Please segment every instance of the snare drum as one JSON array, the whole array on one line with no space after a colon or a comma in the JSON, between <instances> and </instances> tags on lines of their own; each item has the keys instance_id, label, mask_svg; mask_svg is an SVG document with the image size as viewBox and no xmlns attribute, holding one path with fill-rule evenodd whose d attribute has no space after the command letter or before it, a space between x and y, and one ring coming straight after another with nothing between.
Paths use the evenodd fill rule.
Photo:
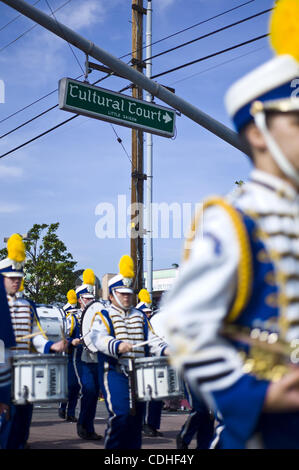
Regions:
<instances>
[{"instance_id":1,"label":"snare drum","mask_svg":"<svg viewBox=\"0 0 299 470\"><path fill-rule=\"evenodd\" d=\"M37 307L37 312L39 319L40 324L43 330L46 334L48 339L51 341L56 342L62 339L65 335L66 329L66 325L65 314L63 310L55 306L47 305L41 305Z\"/></svg>"},{"instance_id":2,"label":"snare drum","mask_svg":"<svg viewBox=\"0 0 299 470\"><path fill-rule=\"evenodd\" d=\"M16 355L13 357L12 390L12 402L18 405L29 403L49 403L66 401L68 394L67 371L67 364L68 360L66 355L56 354L26 354L24 355Z\"/></svg>"},{"instance_id":3,"label":"snare drum","mask_svg":"<svg viewBox=\"0 0 299 470\"><path fill-rule=\"evenodd\" d=\"M136 382L136 396L137 400L142 401L160 400L184 396L182 380L179 378L178 371L169 365L168 357L150 357L148 358L137 358L134 362Z\"/></svg>"}]
</instances>

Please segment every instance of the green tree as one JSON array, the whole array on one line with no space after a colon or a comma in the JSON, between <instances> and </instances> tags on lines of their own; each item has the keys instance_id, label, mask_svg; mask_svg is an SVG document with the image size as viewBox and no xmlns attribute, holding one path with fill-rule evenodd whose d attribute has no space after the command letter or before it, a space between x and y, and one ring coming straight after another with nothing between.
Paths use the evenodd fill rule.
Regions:
<instances>
[{"instance_id":1,"label":"green tree","mask_svg":"<svg viewBox=\"0 0 299 470\"><path fill-rule=\"evenodd\" d=\"M24 279L24 286L25 290L33 301L37 303L43 303L66 302L66 294L69 289L73 289L78 275L74 269L77 262L73 260L73 256L68 252L66 246L59 238L56 232L60 223L53 223L49 225L45 224L36 224L30 229L24 242L26 249L26 261L24 269L25 274ZM7 256L6 248L0 251L1 260Z\"/></svg>"}]
</instances>

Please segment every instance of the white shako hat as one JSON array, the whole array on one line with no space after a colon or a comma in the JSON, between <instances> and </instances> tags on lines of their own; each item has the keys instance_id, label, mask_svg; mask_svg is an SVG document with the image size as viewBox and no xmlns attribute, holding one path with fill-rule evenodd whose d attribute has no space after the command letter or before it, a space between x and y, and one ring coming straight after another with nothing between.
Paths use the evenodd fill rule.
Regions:
<instances>
[{"instance_id":1,"label":"white shako hat","mask_svg":"<svg viewBox=\"0 0 299 470\"><path fill-rule=\"evenodd\" d=\"M95 275L92 269L85 269L83 273L83 284L76 289L76 293L77 297L94 298L95 296Z\"/></svg>"},{"instance_id":2,"label":"white shako hat","mask_svg":"<svg viewBox=\"0 0 299 470\"><path fill-rule=\"evenodd\" d=\"M247 124L254 119L254 115L255 111L264 109L266 111L274 110L284 112L294 110L299 110L299 94L297 90L299 82L295 82L299 75L299 64L291 55L282 55L274 58L257 68L235 83L228 91L225 97L225 101L227 110L238 132Z\"/></svg>"},{"instance_id":3,"label":"white shako hat","mask_svg":"<svg viewBox=\"0 0 299 470\"><path fill-rule=\"evenodd\" d=\"M77 301L78 301L76 292L72 289L71 289L67 292L67 296L66 296L68 301L63 307L64 312L66 313L76 308L77 306Z\"/></svg>"},{"instance_id":4,"label":"white shako hat","mask_svg":"<svg viewBox=\"0 0 299 470\"><path fill-rule=\"evenodd\" d=\"M299 65L299 0L278 0L273 7L270 23L270 41L271 45L278 56L260 66L235 83L226 94L225 101L228 112L233 121L239 133L246 125L253 121L264 137L269 151L281 171L299 187L299 172L292 162L287 158L269 130L266 117L269 111L287 112L294 111L299 111L299 95L298 91Z\"/></svg>"},{"instance_id":5,"label":"white shako hat","mask_svg":"<svg viewBox=\"0 0 299 470\"><path fill-rule=\"evenodd\" d=\"M120 260L119 265L119 274L110 279L109 283L108 281L109 294L113 294L113 291L117 291L122 293L126 293L133 294L134 292L132 287L134 276L134 263L132 258L128 255L124 255Z\"/></svg>"},{"instance_id":6,"label":"white shako hat","mask_svg":"<svg viewBox=\"0 0 299 470\"><path fill-rule=\"evenodd\" d=\"M145 313L148 312L152 312L152 310L151 303L152 303L149 292L148 293L147 289L141 289L138 294L138 298L140 301L136 306L137 309L141 310Z\"/></svg>"},{"instance_id":7,"label":"white shako hat","mask_svg":"<svg viewBox=\"0 0 299 470\"><path fill-rule=\"evenodd\" d=\"M21 236L18 234L14 234L7 240L7 251L8 253L6 258L0 261L0 274L7 277L23 277L24 274L23 269L26 257L25 252L25 246Z\"/></svg>"}]
</instances>

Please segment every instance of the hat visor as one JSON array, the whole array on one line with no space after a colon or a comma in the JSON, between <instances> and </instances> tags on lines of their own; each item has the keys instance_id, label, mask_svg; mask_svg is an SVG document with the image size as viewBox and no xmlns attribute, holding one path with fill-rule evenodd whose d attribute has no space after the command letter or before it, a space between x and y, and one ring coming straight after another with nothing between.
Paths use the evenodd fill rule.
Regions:
<instances>
[{"instance_id":1,"label":"hat visor","mask_svg":"<svg viewBox=\"0 0 299 470\"><path fill-rule=\"evenodd\" d=\"M116 287L114 290L117 292L119 292L123 294L132 294L134 293L133 289L126 287L119 286L121 287Z\"/></svg>"},{"instance_id":2,"label":"hat visor","mask_svg":"<svg viewBox=\"0 0 299 470\"><path fill-rule=\"evenodd\" d=\"M285 98L281 99L262 102L259 102L259 105L266 111L275 111L284 112L299 111L299 98L295 97L291 97L289 98Z\"/></svg>"},{"instance_id":3,"label":"hat visor","mask_svg":"<svg viewBox=\"0 0 299 470\"><path fill-rule=\"evenodd\" d=\"M92 299L96 296L93 296L95 295L88 293L79 294L81 293L77 294L81 297Z\"/></svg>"},{"instance_id":4,"label":"hat visor","mask_svg":"<svg viewBox=\"0 0 299 470\"><path fill-rule=\"evenodd\" d=\"M5 277L18 277L22 278L24 277L24 273L20 272L15 272L9 271L11 272L2 272L1 274Z\"/></svg>"}]
</instances>

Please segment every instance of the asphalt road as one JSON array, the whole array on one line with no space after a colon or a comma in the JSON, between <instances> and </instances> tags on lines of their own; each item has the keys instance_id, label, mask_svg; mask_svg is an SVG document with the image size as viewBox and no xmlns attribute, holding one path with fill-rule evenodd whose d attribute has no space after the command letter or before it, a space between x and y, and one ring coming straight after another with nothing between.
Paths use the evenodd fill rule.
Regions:
<instances>
[{"instance_id":1,"label":"asphalt road","mask_svg":"<svg viewBox=\"0 0 299 470\"><path fill-rule=\"evenodd\" d=\"M28 442L30 449L104 449L104 444L103 439L99 441L87 441L79 438L76 431L76 424L67 422L58 416L58 404L44 406L35 406L33 416L29 439ZM162 415L160 431L163 433L163 437L153 437L143 436L142 449L176 449L176 436L188 416L188 412L173 412L163 411ZM99 401L95 421L95 431L99 434L104 435L106 427L107 413L104 402ZM195 439L190 444L190 449L195 449Z\"/></svg>"}]
</instances>

